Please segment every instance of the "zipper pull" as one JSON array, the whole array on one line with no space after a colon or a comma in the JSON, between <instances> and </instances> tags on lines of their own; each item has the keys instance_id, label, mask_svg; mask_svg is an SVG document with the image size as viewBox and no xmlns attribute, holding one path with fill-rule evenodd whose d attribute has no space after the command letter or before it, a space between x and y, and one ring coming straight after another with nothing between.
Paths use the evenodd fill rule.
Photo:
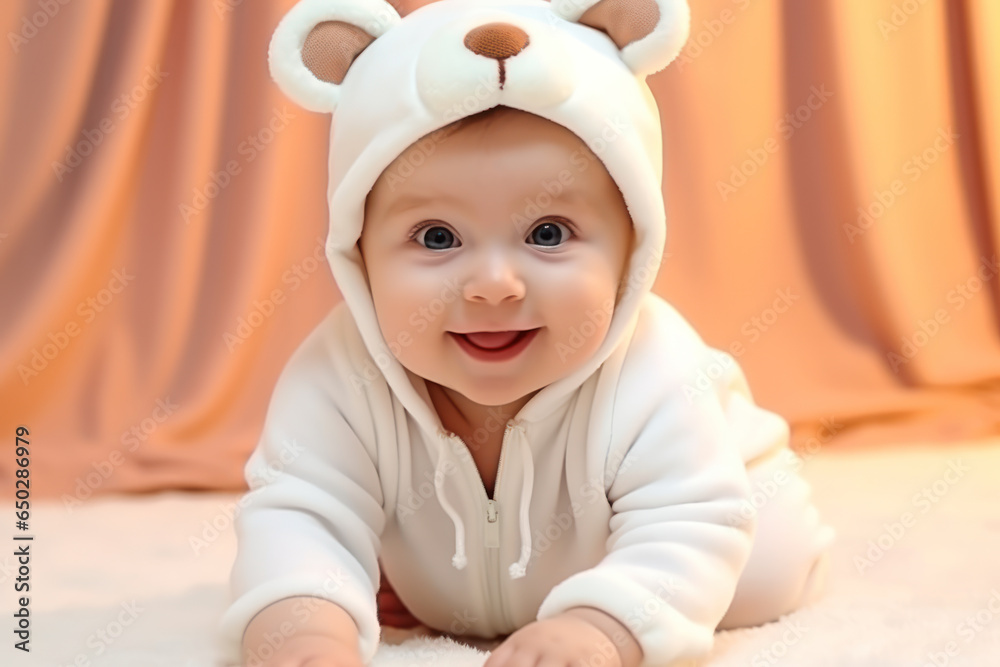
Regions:
<instances>
[{"instance_id":1,"label":"zipper pull","mask_svg":"<svg viewBox=\"0 0 1000 667\"><path fill-rule=\"evenodd\" d=\"M487 522L485 528L485 546L488 548L499 548L499 542L498 503L493 499L487 499Z\"/></svg>"}]
</instances>

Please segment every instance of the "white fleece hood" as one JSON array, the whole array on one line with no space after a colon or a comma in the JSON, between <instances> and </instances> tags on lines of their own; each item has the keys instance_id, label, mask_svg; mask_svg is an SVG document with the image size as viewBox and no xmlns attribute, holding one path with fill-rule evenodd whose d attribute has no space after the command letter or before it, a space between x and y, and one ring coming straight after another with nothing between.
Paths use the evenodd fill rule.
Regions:
<instances>
[{"instance_id":1,"label":"white fleece hood","mask_svg":"<svg viewBox=\"0 0 1000 667\"><path fill-rule=\"evenodd\" d=\"M443 0L423 7L402 19L384 0L303 0L288 13L274 34L270 50L271 75L288 95L309 110L333 113L329 170L330 229L326 250L333 274L367 347L398 399L439 447L436 472L440 473L449 456L440 419L390 350L380 330L358 245L366 197L383 170L411 144L455 120L501 105L535 114L572 130L596 154L619 187L633 222L636 237L627 274L604 342L590 360L572 374L539 390L509 425L518 446L528 447L522 423L542 420L567 399L629 336L640 306L652 286L662 258L665 235L665 215L661 189L662 145L658 110L644 78L674 60L689 33L689 11L685 0L623 0L611 11L592 0ZM532 551L528 511L533 481L532 456L525 450L520 512L521 558L508 566L511 579L524 576ZM455 568L466 567L465 528L443 490L444 474L435 474L436 497L455 525ZM580 22L606 26L606 31Z\"/></svg>"}]
</instances>

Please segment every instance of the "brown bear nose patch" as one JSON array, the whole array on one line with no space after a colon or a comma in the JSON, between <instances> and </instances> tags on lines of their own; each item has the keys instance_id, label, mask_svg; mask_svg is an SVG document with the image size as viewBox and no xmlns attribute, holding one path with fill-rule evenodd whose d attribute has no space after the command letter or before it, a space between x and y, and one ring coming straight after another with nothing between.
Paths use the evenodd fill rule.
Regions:
<instances>
[{"instance_id":1,"label":"brown bear nose patch","mask_svg":"<svg viewBox=\"0 0 1000 667\"><path fill-rule=\"evenodd\" d=\"M527 33L515 26L505 23L490 23L475 28L465 35L464 45L476 54L500 60L516 55L528 45L529 41Z\"/></svg>"},{"instance_id":2,"label":"brown bear nose patch","mask_svg":"<svg viewBox=\"0 0 1000 667\"><path fill-rule=\"evenodd\" d=\"M472 52L498 61L499 75L499 88L503 89L505 81L505 74L504 60L521 52L530 43L527 33L513 25L505 23L490 23L475 28L469 31L464 40L464 45Z\"/></svg>"}]
</instances>

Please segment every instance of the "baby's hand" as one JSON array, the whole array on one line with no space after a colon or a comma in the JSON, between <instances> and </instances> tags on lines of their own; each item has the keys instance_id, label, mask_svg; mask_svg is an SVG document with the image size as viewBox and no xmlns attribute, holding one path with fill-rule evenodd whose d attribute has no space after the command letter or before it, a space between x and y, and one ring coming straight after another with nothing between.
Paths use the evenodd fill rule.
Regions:
<instances>
[{"instance_id":1,"label":"baby's hand","mask_svg":"<svg viewBox=\"0 0 1000 667\"><path fill-rule=\"evenodd\" d=\"M565 613L555 617L531 623L514 632L492 652L482 667L521 667L525 665L543 665L547 667L581 667L599 663L607 667L622 667L621 658L618 650L607 635L589 622L571 614ZM596 662L594 657L602 654L603 660Z\"/></svg>"},{"instance_id":2,"label":"baby's hand","mask_svg":"<svg viewBox=\"0 0 1000 667\"><path fill-rule=\"evenodd\" d=\"M358 648L343 640L331 636L314 634L308 635L292 636L283 644L264 662L243 663L257 667L364 667Z\"/></svg>"}]
</instances>

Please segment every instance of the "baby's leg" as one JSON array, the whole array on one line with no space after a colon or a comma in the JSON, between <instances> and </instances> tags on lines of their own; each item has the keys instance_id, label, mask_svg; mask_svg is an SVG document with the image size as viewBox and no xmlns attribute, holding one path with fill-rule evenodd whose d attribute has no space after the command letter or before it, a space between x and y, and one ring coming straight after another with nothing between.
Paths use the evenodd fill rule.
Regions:
<instances>
[{"instance_id":1,"label":"baby's leg","mask_svg":"<svg viewBox=\"0 0 1000 667\"><path fill-rule=\"evenodd\" d=\"M758 625L772 621L811 602L822 592L829 558L827 549L834 536L832 528L821 525L817 510L810 502L811 486L796 473L802 461L789 450L785 449L775 456L749 466L749 473L753 492L752 503L746 505L737 520L756 514L758 526L753 548L747 565L739 580L734 598L725 616L718 627L722 629Z\"/></svg>"}]
</instances>

